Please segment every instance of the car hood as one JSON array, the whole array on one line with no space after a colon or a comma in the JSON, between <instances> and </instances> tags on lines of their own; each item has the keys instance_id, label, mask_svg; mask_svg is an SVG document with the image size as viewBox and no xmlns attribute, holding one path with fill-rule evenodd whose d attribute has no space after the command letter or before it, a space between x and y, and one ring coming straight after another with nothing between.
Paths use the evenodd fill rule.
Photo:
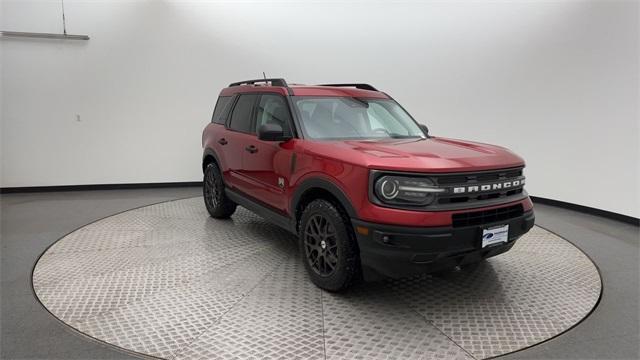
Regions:
<instances>
[{"instance_id":1,"label":"car hood","mask_svg":"<svg viewBox=\"0 0 640 360\"><path fill-rule=\"evenodd\" d=\"M344 161L374 169L423 172L454 172L475 171L524 166L524 160L504 147L468 141L436 137L431 137L424 139L397 139L365 140L315 141L308 147L309 151L325 157L332 157Z\"/></svg>"}]
</instances>

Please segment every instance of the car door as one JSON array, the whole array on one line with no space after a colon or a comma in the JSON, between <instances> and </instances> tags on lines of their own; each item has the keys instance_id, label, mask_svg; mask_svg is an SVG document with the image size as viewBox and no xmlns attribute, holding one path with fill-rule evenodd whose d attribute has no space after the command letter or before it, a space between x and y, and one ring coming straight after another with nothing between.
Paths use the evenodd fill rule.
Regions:
<instances>
[{"instance_id":1,"label":"car door","mask_svg":"<svg viewBox=\"0 0 640 360\"><path fill-rule=\"evenodd\" d=\"M259 140L256 134L261 125L271 123L280 125L286 133L291 134L292 123L290 110L286 99L281 95L275 94L262 94L257 103L254 130L243 156L243 176L250 184L250 195L259 200L283 212L287 212L288 206L287 199L284 195L288 185L293 153L293 141L265 141Z\"/></svg>"},{"instance_id":2,"label":"car door","mask_svg":"<svg viewBox=\"0 0 640 360\"><path fill-rule=\"evenodd\" d=\"M249 144L253 137L255 104L260 96L257 94L240 94L236 101L226 124L226 130L220 139L217 140L223 150L228 172L225 177L227 185L233 188L236 188L244 192L248 191L250 187L242 177L243 159L245 149Z\"/></svg>"}]
</instances>

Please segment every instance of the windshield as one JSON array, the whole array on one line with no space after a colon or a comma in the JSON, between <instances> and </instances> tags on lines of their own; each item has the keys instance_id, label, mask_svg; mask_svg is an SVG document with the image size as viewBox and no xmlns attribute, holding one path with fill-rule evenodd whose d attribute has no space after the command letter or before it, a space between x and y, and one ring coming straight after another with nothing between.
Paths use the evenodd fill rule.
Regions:
<instances>
[{"instance_id":1,"label":"windshield","mask_svg":"<svg viewBox=\"0 0 640 360\"><path fill-rule=\"evenodd\" d=\"M425 136L414 120L392 99L364 99L344 97L294 97L294 103L300 115L303 130L306 136L313 139L372 139L383 138L419 138Z\"/></svg>"}]
</instances>

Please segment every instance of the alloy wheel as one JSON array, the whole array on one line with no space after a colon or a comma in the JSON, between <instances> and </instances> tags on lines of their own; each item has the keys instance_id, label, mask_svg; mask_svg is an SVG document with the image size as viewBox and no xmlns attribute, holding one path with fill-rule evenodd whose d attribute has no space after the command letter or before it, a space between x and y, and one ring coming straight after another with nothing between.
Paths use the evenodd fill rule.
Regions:
<instances>
[{"instance_id":1,"label":"alloy wheel","mask_svg":"<svg viewBox=\"0 0 640 360\"><path fill-rule=\"evenodd\" d=\"M212 170L208 170L205 179L205 196L206 200L212 208L216 208L219 202L218 199L218 190L215 181L215 176Z\"/></svg>"},{"instance_id":2,"label":"alloy wheel","mask_svg":"<svg viewBox=\"0 0 640 360\"><path fill-rule=\"evenodd\" d=\"M329 276L335 272L338 264L338 257L337 234L334 226L329 219L320 214L316 214L309 219L304 230L304 245L306 258L313 271L322 276Z\"/></svg>"}]
</instances>

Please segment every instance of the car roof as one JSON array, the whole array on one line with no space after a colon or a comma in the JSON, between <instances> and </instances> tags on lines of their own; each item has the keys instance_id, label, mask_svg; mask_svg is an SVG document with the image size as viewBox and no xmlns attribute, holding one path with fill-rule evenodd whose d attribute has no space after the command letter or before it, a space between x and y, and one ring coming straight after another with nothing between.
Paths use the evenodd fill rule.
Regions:
<instances>
[{"instance_id":1,"label":"car roof","mask_svg":"<svg viewBox=\"0 0 640 360\"><path fill-rule=\"evenodd\" d=\"M225 88L221 91L220 96L231 96L240 93L277 93L282 95L330 97L346 97L369 98L376 98L389 99L390 97L383 92L354 87L350 86L311 85L295 84L289 84L286 86L273 86L268 84L246 84L236 85Z\"/></svg>"}]
</instances>

